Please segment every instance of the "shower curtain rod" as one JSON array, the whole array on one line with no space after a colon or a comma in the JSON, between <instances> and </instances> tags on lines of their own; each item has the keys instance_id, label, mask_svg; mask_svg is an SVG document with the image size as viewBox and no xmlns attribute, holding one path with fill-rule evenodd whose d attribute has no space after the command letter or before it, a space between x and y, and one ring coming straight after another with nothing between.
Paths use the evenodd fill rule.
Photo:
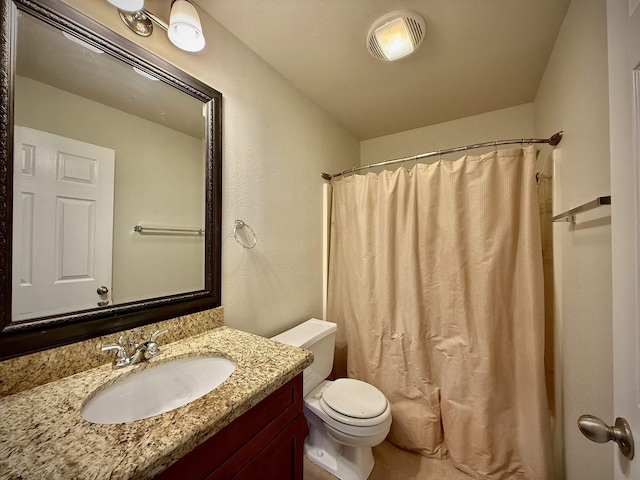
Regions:
<instances>
[{"instance_id":1,"label":"shower curtain rod","mask_svg":"<svg viewBox=\"0 0 640 480\"><path fill-rule=\"evenodd\" d=\"M536 139L532 138L526 139L499 140L445 149L433 152L425 153L397 159L375 163L357 167L334 174L321 173L322 178L329 181L343 175L374 167L384 166L411 160L416 161L426 158L436 156L485 147L513 144L548 144L555 146L559 144L563 137L563 130L546 139Z\"/></svg>"}]
</instances>

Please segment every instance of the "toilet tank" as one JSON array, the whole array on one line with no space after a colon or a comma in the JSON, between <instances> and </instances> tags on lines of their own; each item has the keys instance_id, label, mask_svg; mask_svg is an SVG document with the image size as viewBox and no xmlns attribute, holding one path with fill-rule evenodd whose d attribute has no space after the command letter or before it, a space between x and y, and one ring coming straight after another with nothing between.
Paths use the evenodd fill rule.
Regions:
<instances>
[{"instance_id":1,"label":"toilet tank","mask_svg":"<svg viewBox=\"0 0 640 480\"><path fill-rule=\"evenodd\" d=\"M278 335L272 337L272 340L312 351L314 355L314 359L313 364L303 370L303 394L304 396L321 382L328 377L333 367L336 324L316 319L310 319Z\"/></svg>"}]
</instances>

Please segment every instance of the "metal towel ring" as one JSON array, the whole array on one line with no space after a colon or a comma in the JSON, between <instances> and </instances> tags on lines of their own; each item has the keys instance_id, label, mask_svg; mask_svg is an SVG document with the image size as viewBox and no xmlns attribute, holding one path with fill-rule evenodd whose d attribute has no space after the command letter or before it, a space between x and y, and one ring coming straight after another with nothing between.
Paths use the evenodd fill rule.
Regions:
<instances>
[{"instance_id":1,"label":"metal towel ring","mask_svg":"<svg viewBox=\"0 0 640 480\"><path fill-rule=\"evenodd\" d=\"M257 242L257 238L252 228L242 220L235 220L234 222L233 235L236 241L240 245L245 248L250 249L254 248ZM245 228L248 229L248 236L253 237L253 240L251 244L245 244L243 240L238 237L238 229L244 230Z\"/></svg>"}]
</instances>

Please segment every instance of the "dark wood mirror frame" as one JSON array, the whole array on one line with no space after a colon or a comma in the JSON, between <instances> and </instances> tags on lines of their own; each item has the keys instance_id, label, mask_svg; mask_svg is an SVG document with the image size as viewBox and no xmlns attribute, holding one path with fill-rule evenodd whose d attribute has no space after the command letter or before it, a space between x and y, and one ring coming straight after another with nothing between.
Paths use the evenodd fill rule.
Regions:
<instances>
[{"instance_id":1,"label":"dark wood mirror frame","mask_svg":"<svg viewBox=\"0 0 640 480\"><path fill-rule=\"evenodd\" d=\"M204 310L221 305L221 250L222 148L221 109L222 95L217 91L123 37L57 0L0 0L2 20L0 35L0 315L0 359L9 358ZM203 290L94 309L11 323L12 279L12 239L13 127L13 81L15 73L16 8L62 30L79 37L124 62L153 74L167 84L207 104L207 129L205 235L205 281Z\"/></svg>"}]
</instances>

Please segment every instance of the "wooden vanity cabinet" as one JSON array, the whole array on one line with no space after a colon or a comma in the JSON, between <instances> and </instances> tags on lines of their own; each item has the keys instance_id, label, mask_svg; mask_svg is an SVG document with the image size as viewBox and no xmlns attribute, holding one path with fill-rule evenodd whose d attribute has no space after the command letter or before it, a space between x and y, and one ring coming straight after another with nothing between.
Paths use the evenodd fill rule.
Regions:
<instances>
[{"instance_id":1,"label":"wooden vanity cabinet","mask_svg":"<svg viewBox=\"0 0 640 480\"><path fill-rule=\"evenodd\" d=\"M294 479L303 480L303 445L307 432L307 424L303 414L302 375L300 374L263 400L230 424L157 476L157 480L179 479L183 480L198 479L217 480L242 479L281 480Z\"/></svg>"}]
</instances>

